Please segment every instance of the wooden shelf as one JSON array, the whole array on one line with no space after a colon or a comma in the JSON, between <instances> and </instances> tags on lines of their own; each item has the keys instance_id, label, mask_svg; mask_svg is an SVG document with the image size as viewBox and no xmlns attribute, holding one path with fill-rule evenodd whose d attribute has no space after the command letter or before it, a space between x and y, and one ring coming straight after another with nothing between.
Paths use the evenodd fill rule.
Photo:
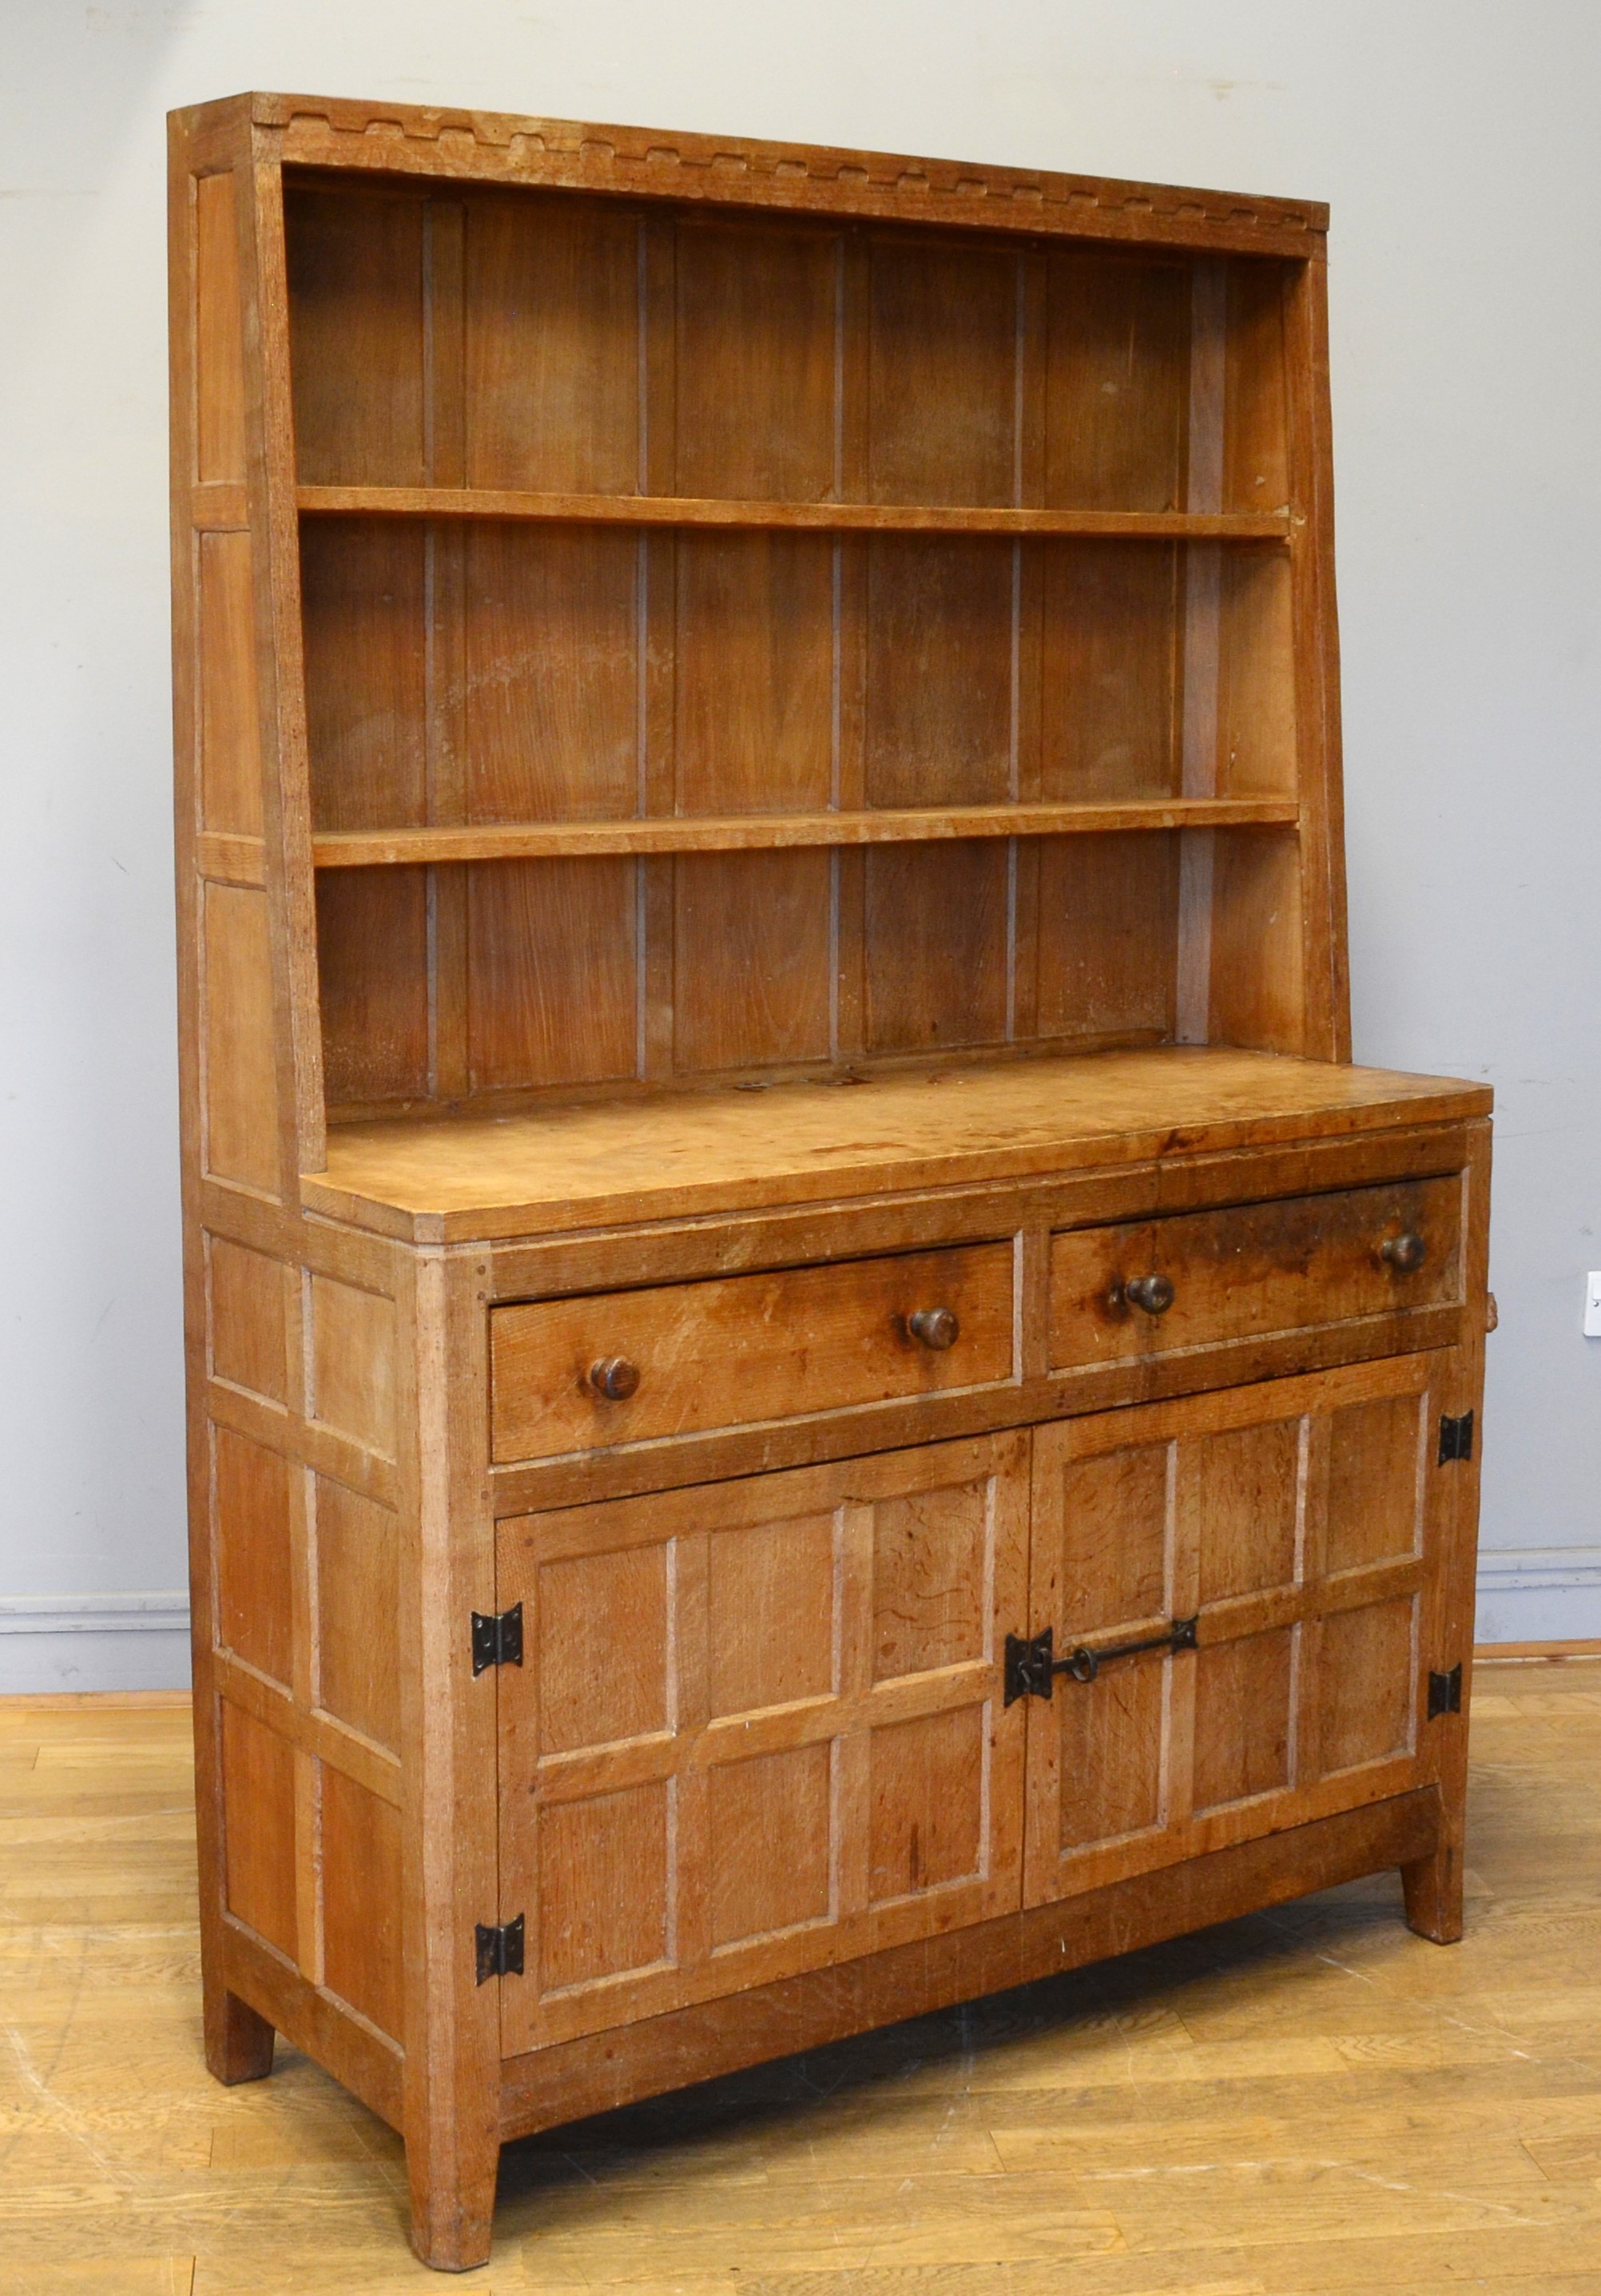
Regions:
<instances>
[{"instance_id":1,"label":"wooden shelf","mask_svg":"<svg viewBox=\"0 0 1601 2296\"><path fill-rule=\"evenodd\" d=\"M858 846L1015 836L1046 836L1217 827L1252 828L1293 824L1300 815L1293 799L1139 800L1119 803L1041 804L715 817L683 817L325 832L313 837L313 862L324 869L513 859Z\"/></svg>"},{"instance_id":2,"label":"wooden shelf","mask_svg":"<svg viewBox=\"0 0 1601 2296\"><path fill-rule=\"evenodd\" d=\"M369 514L641 526L973 535L1285 542L1292 530L1288 513L1198 513L822 502L793 502L626 495L562 494L489 489L304 485L296 489L300 510L312 515Z\"/></svg>"}]
</instances>

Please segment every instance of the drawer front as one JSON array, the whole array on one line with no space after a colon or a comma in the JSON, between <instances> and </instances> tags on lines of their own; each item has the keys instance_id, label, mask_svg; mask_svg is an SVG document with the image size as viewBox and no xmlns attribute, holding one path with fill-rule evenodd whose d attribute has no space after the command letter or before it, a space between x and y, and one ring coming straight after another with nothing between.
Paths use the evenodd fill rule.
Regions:
<instances>
[{"instance_id":1,"label":"drawer front","mask_svg":"<svg viewBox=\"0 0 1601 2296\"><path fill-rule=\"evenodd\" d=\"M1006 1241L615 1293L505 1306L491 1311L493 1457L498 1463L668 1437L1001 1382L1014 1376L1014 1249ZM942 1312L955 1321L955 1338L937 1320Z\"/></svg>"},{"instance_id":2,"label":"drawer front","mask_svg":"<svg viewBox=\"0 0 1601 2296\"><path fill-rule=\"evenodd\" d=\"M1051 1368L1076 1368L1457 1301L1462 1298L1460 1180L1451 1176L1220 1209L1214 1211L1058 1234L1051 1239ZM1145 1306L1138 1304L1139 1286L1157 1278Z\"/></svg>"}]
</instances>

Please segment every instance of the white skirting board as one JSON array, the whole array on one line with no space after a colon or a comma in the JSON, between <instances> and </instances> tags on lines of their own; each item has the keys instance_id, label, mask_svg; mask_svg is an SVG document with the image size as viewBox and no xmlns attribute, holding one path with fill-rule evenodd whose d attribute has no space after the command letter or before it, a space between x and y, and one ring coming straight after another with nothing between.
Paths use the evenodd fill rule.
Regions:
<instances>
[{"instance_id":1,"label":"white skirting board","mask_svg":"<svg viewBox=\"0 0 1601 2296\"><path fill-rule=\"evenodd\" d=\"M98 1594L0 1595L0 1693L75 1691L186 1688L190 1677L188 1594L179 1589ZM1481 1550L1475 1640L1480 1644L1601 1640L1601 1545Z\"/></svg>"},{"instance_id":2,"label":"white skirting board","mask_svg":"<svg viewBox=\"0 0 1601 2296\"><path fill-rule=\"evenodd\" d=\"M190 1680L189 1603L186 1589L92 1594L0 1595L0 1693L187 1688Z\"/></svg>"},{"instance_id":3,"label":"white skirting board","mask_svg":"<svg viewBox=\"0 0 1601 2296\"><path fill-rule=\"evenodd\" d=\"M1601 1640L1601 1545L1480 1549L1475 1639L1479 1644Z\"/></svg>"}]
</instances>

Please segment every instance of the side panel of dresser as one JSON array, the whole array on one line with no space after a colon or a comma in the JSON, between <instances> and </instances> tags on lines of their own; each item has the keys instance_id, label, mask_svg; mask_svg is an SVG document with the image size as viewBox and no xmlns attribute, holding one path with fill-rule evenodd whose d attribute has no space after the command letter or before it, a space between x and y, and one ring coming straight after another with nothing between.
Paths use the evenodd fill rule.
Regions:
<instances>
[{"instance_id":1,"label":"side panel of dresser","mask_svg":"<svg viewBox=\"0 0 1601 2296\"><path fill-rule=\"evenodd\" d=\"M400 2110L403 1691L398 1640L402 1584L418 1520L412 1275L407 1255L334 1231L285 1233L269 1215L243 1219L208 1185L213 1222L201 1232L197 1283L194 1382L198 1437L192 1524L196 1734L207 1827L201 1835L207 1996L233 1990L310 2049L391 2121Z\"/></svg>"},{"instance_id":2,"label":"side panel of dresser","mask_svg":"<svg viewBox=\"0 0 1601 2296\"><path fill-rule=\"evenodd\" d=\"M486 1260L413 1250L239 1201L207 1181L192 1304L192 1578L202 1936L209 2063L222 2079L254 2079L270 2069L275 2029L313 2056L405 2135L418 2234L434 2257L478 2253L487 2241L498 2143L499 1997L477 1966L477 1930L497 1922L495 1680L473 1673L472 1615L494 1610L494 1543L487 1484Z\"/></svg>"},{"instance_id":3,"label":"side panel of dresser","mask_svg":"<svg viewBox=\"0 0 1601 2296\"><path fill-rule=\"evenodd\" d=\"M460 1655L471 1607L493 1595L492 1535L485 1487L483 1267L409 1251L300 1218L299 1173L324 1160L280 177L246 101L174 117L169 156L176 809L193 1643L202 1960L208 2063L225 2082L264 2076L281 2030L406 2135L416 2240L436 2263L466 2265L487 2254L497 2145L496 1988L477 1985L472 1910L494 1919L493 1700L462 1698Z\"/></svg>"}]
</instances>

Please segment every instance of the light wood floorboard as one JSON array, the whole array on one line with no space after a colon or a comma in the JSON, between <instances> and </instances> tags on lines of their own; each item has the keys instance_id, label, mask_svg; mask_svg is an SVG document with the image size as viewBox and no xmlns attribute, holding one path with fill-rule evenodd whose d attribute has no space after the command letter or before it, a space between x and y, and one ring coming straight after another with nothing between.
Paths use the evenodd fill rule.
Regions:
<instances>
[{"instance_id":1,"label":"light wood floorboard","mask_svg":"<svg viewBox=\"0 0 1601 2296\"><path fill-rule=\"evenodd\" d=\"M505 2155L494 2261L466 2284L495 2294L623 2288L637 2296L1400 2296L1458 2287L1509 2296L1601 2296L1601 1660L1482 1667L1474 1706L1468 1938L1442 1951L1404 1931L1393 1878L1359 1884L1126 1959L530 2141ZM269 2083L224 2092L202 2070L194 1920L188 1714L178 1702L0 1700L0 2281L6 2296L357 2296L447 2285L409 2257L399 2142L312 2064L285 2050Z\"/></svg>"}]
</instances>

